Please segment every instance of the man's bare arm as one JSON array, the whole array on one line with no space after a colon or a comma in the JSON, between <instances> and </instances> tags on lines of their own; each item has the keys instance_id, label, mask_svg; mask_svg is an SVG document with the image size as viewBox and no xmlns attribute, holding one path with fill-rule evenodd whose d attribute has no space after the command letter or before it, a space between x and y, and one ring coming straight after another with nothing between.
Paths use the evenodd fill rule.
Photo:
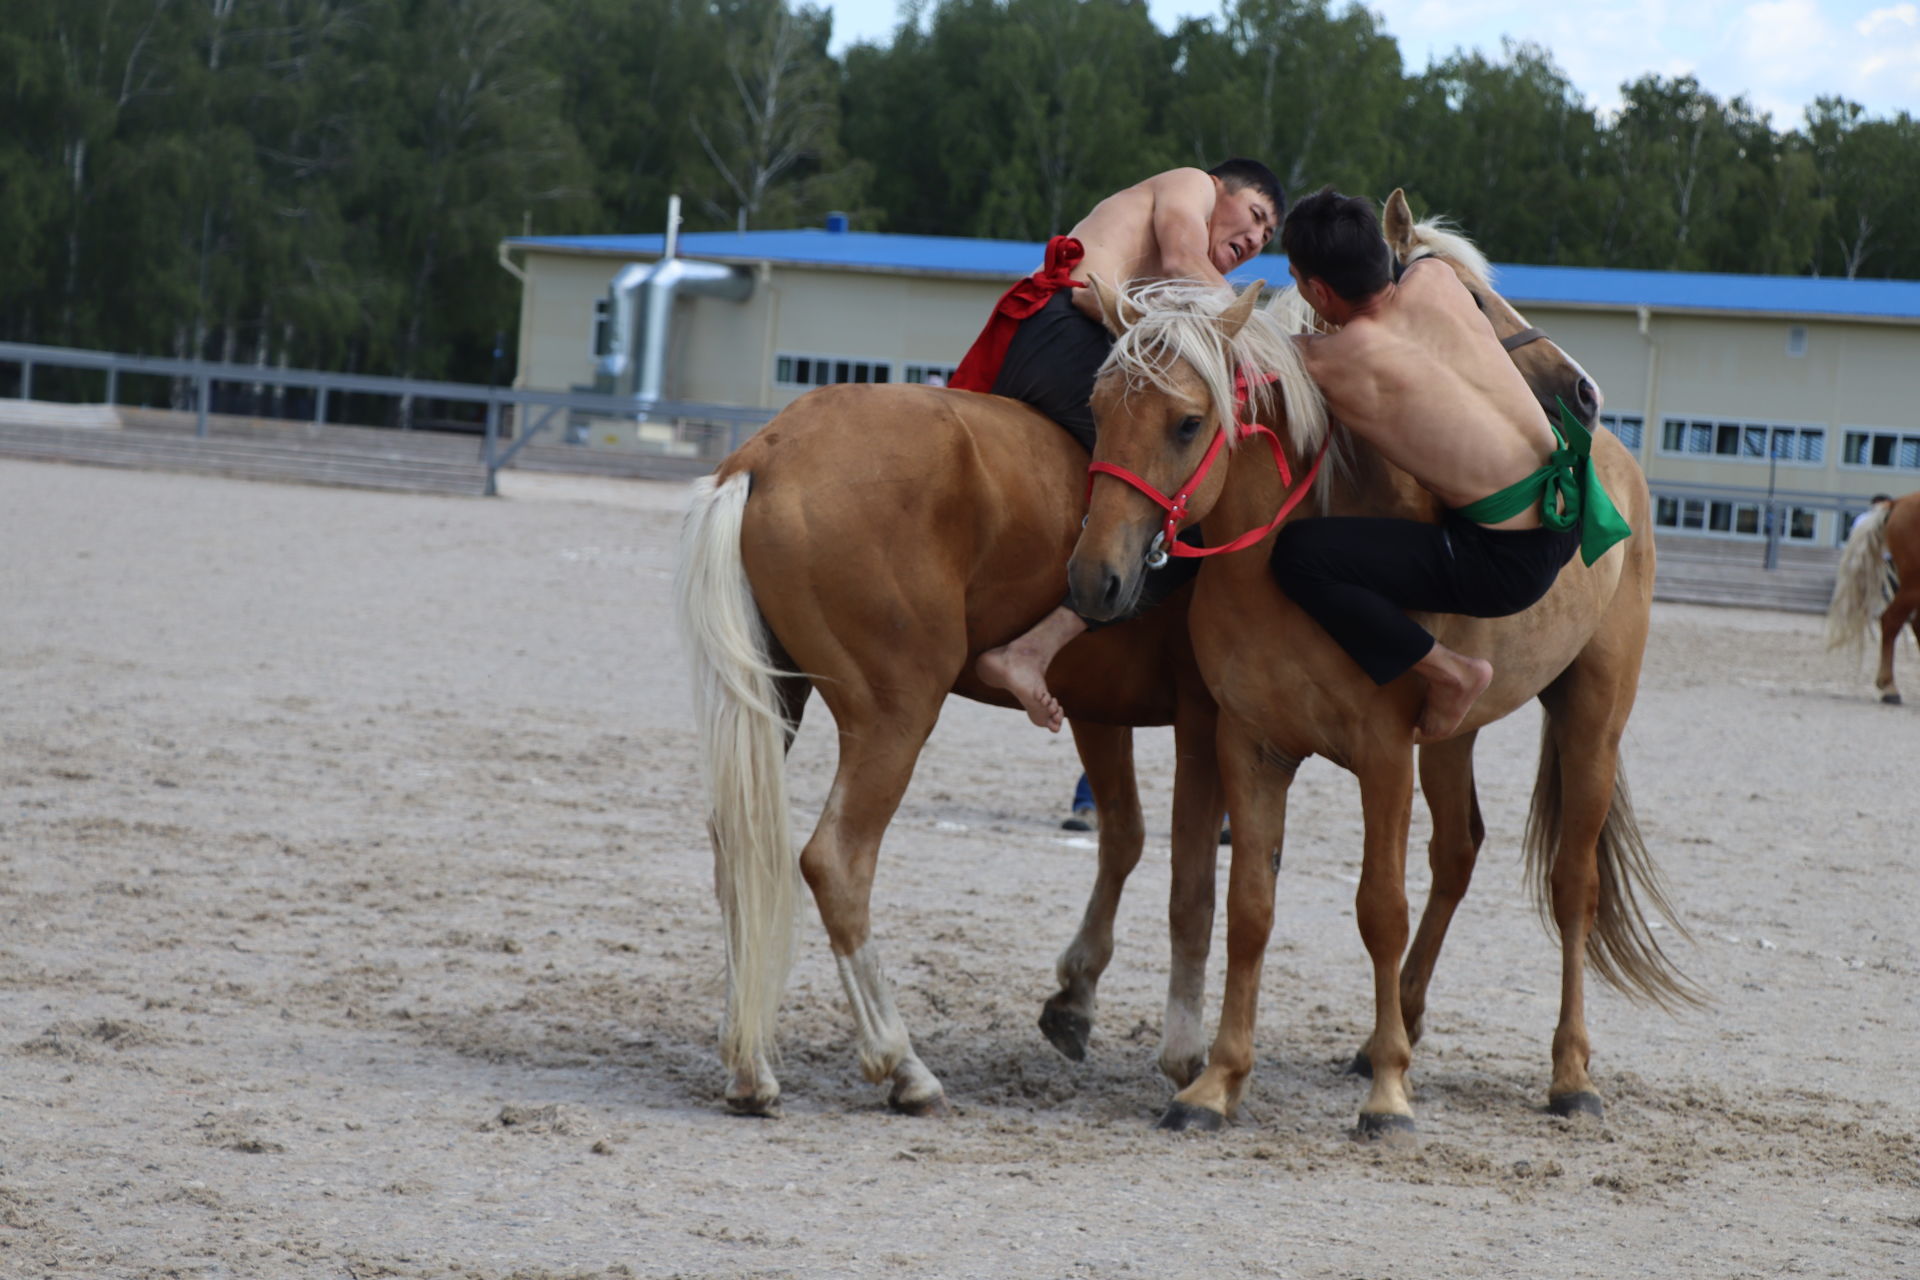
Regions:
<instances>
[{"instance_id":1,"label":"man's bare arm","mask_svg":"<svg viewBox=\"0 0 1920 1280\"><path fill-rule=\"evenodd\" d=\"M1153 194L1153 229L1163 275L1172 278L1186 278L1221 287L1228 283L1212 263L1209 223L1216 199L1216 188L1212 178L1202 170L1189 168L1167 171L1147 182Z\"/></svg>"}]
</instances>

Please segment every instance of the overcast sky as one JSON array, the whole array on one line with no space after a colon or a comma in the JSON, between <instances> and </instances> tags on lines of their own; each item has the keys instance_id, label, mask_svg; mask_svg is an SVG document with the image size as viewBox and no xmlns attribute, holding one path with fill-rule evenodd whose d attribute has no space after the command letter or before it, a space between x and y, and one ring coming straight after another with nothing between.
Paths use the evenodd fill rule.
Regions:
<instances>
[{"instance_id":1,"label":"overcast sky","mask_svg":"<svg viewBox=\"0 0 1920 1280\"><path fill-rule=\"evenodd\" d=\"M1607 0L1585 5L1518 4L1503 0L1380 0L1370 5L1399 44L1410 71L1465 46L1498 57L1503 35L1544 45L1592 106L1605 110L1618 106L1618 85L1646 74L1695 75L1707 90L1724 99L1743 94L1780 129L1798 126L1803 108L1820 95L1841 94L1863 104L1872 114L1920 113L1920 5L1914 1L1853 3L1843 0ZM858 40L888 41L896 22L897 0L828 0L834 15L834 51ZM1208 0L1149 0L1150 14L1164 30L1183 17L1218 13L1219 5Z\"/></svg>"}]
</instances>

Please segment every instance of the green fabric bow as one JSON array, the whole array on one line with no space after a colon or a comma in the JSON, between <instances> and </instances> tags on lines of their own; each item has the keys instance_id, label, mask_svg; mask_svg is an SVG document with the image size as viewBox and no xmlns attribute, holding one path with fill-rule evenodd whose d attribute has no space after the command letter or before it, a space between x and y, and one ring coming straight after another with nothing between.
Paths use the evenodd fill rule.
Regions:
<instances>
[{"instance_id":1,"label":"green fabric bow","mask_svg":"<svg viewBox=\"0 0 1920 1280\"><path fill-rule=\"evenodd\" d=\"M1557 532L1579 527L1582 560L1590 566L1613 545L1632 535L1632 529L1617 510L1591 465L1592 436L1559 398L1555 398L1562 415L1560 425L1553 428L1559 448L1551 454L1543 467L1523 480L1458 510L1458 515L1481 524L1500 524L1540 501L1542 525Z\"/></svg>"}]
</instances>

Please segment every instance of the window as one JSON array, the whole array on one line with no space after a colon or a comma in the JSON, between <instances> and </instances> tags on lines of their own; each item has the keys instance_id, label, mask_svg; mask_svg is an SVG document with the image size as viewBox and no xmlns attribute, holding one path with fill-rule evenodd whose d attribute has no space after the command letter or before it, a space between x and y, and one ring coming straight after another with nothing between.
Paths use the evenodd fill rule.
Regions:
<instances>
[{"instance_id":1,"label":"window","mask_svg":"<svg viewBox=\"0 0 1920 1280\"><path fill-rule=\"evenodd\" d=\"M1789 326L1786 344L1786 354L1790 357L1805 357L1808 347L1808 329L1804 326Z\"/></svg>"},{"instance_id":2,"label":"window","mask_svg":"<svg viewBox=\"0 0 1920 1280\"><path fill-rule=\"evenodd\" d=\"M592 336L592 352L596 356L609 354L610 329L611 321L609 298L602 297L595 300Z\"/></svg>"},{"instance_id":3,"label":"window","mask_svg":"<svg viewBox=\"0 0 1920 1280\"><path fill-rule=\"evenodd\" d=\"M1638 415L1601 414L1600 423L1618 437L1623 445L1631 452L1638 453L1642 446L1644 431L1644 418Z\"/></svg>"},{"instance_id":4,"label":"window","mask_svg":"<svg viewBox=\"0 0 1920 1280\"><path fill-rule=\"evenodd\" d=\"M1824 463L1826 428L1754 423L1667 418L1663 422L1661 452L1668 454L1706 456L1757 461L1770 459L1798 465L1820 465ZM1848 435L1850 449L1855 435Z\"/></svg>"},{"instance_id":5,"label":"window","mask_svg":"<svg viewBox=\"0 0 1920 1280\"><path fill-rule=\"evenodd\" d=\"M1660 498L1656 499L1655 523L1656 527L1736 539L1762 539L1767 535L1765 504L1724 500ZM1789 541L1812 542L1817 535L1818 513L1810 508L1780 508L1783 538Z\"/></svg>"},{"instance_id":6,"label":"window","mask_svg":"<svg viewBox=\"0 0 1920 1280\"><path fill-rule=\"evenodd\" d=\"M892 366L886 361L840 357L781 354L775 358L775 384L788 386L817 387L843 383L888 383Z\"/></svg>"},{"instance_id":7,"label":"window","mask_svg":"<svg viewBox=\"0 0 1920 1280\"><path fill-rule=\"evenodd\" d=\"M1889 469L1920 470L1920 435L1881 431L1850 430L1845 434L1842 461L1846 465Z\"/></svg>"},{"instance_id":8,"label":"window","mask_svg":"<svg viewBox=\"0 0 1920 1280\"><path fill-rule=\"evenodd\" d=\"M941 386L948 385L955 370L955 366L913 363L904 365L903 380L908 383Z\"/></svg>"}]
</instances>

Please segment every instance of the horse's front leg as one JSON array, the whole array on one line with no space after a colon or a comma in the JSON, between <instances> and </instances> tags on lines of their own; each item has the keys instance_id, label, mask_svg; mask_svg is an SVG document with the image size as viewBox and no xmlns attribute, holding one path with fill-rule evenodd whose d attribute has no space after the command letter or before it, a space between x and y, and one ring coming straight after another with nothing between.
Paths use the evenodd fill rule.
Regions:
<instances>
[{"instance_id":1,"label":"horse's front leg","mask_svg":"<svg viewBox=\"0 0 1920 1280\"><path fill-rule=\"evenodd\" d=\"M1376 1005L1375 1025L1364 1051L1371 1065L1372 1086L1359 1118L1358 1133L1364 1138L1414 1128L1410 1091L1406 1079L1412 1048L1401 1006L1400 969L1408 938L1408 913L1404 873L1413 780L1412 748L1397 742L1381 742L1367 760L1356 763L1364 816L1364 849L1355 911L1361 936L1373 964Z\"/></svg>"},{"instance_id":2,"label":"horse's front leg","mask_svg":"<svg viewBox=\"0 0 1920 1280\"><path fill-rule=\"evenodd\" d=\"M1175 732L1176 764L1173 801L1169 927L1171 963L1159 1059L1161 1070L1178 1088L1192 1084L1207 1064L1203 1006L1215 908L1219 833L1225 805L1217 745L1218 711L1211 698L1197 692L1183 697L1176 711Z\"/></svg>"},{"instance_id":3,"label":"horse's front leg","mask_svg":"<svg viewBox=\"0 0 1920 1280\"><path fill-rule=\"evenodd\" d=\"M1232 851L1228 886L1227 969L1220 1022L1206 1066L1198 1078L1178 1093L1159 1123L1165 1129L1218 1129L1239 1105L1254 1065L1253 1035L1260 978L1273 918L1275 883L1283 845L1287 795L1299 760L1269 746L1254 727L1229 715L1222 720L1219 736L1219 760L1232 822Z\"/></svg>"},{"instance_id":4,"label":"horse's front leg","mask_svg":"<svg viewBox=\"0 0 1920 1280\"><path fill-rule=\"evenodd\" d=\"M1134 765L1131 728L1092 724L1076 720L1069 723L1095 799L1098 816L1098 870L1078 931L1055 965L1060 990L1046 1001L1039 1019L1040 1030L1057 1050L1074 1061L1084 1060L1096 1006L1096 987L1112 956L1114 923L1124 885L1143 853L1144 829Z\"/></svg>"}]
</instances>

